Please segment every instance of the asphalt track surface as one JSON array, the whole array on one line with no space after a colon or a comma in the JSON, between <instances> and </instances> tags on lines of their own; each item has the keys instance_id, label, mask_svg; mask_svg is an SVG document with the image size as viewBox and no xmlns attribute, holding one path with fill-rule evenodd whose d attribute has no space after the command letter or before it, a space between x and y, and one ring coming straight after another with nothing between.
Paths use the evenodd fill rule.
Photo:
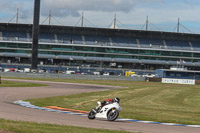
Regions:
<instances>
[{"instance_id":1,"label":"asphalt track surface","mask_svg":"<svg viewBox=\"0 0 200 133\"><path fill-rule=\"evenodd\" d=\"M12 103L18 100L23 100L31 98L38 98L56 96L67 95L86 92L90 92L106 90L111 89L116 89L116 87L96 85L79 84L69 83L54 82L44 81L32 81L24 80L8 79L14 81L19 81L37 83L42 83L47 84L50 86L40 87L0 87L0 118L11 120L24 121L28 121L40 123L46 123L64 125L70 125L74 126L94 128L105 129L118 130L134 132L149 133L200 133L200 128L191 127L173 126L154 124L144 123L121 121L110 122L106 120L97 119L93 120L89 120L87 117L74 115L51 112L23 107Z\"/></svg>"}]
</instances>

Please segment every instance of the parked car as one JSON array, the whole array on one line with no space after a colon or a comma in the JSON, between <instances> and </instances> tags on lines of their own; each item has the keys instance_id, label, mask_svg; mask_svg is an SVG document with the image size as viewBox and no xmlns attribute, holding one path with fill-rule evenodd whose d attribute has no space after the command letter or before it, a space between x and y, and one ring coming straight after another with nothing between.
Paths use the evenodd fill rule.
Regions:
<instances>
[{"instance_id":1,"label":"parked car","mask_svg":"<svg viewBox=\"0 0 200 133\"><path fill-rule=\"evenodd\" d=\"M142 76L145 77L151 78L155 77L155 74L146 74Z\"/></svg>"},{"instance_id":2,"label":"parked car","mask_svg":"<svg viewBox=\"0 0 200 133\"><path fill-rule=\"evenodd\" d=\"M10 68L4 68L4 72L10 72Z\"/></svg>"},{"instance_id":3,"label":"parked car","mask_svg":"<svg viewBox=\"0 0 200 133\"><path fill-rule=\"evenodd\" d=\"M29 68L24 68L24 72L27 73L28 73L32 70Z\"/></svg>"},{"instance_id":4,"label":"parked car","mask_svg":"<svg viewBox=\"0 0 200 133\"><path fill-rule=\"evenodd\" d=\"M67 69L66 74L75 74L75 71L68 70Z\"/></svg>"}]
</instances>

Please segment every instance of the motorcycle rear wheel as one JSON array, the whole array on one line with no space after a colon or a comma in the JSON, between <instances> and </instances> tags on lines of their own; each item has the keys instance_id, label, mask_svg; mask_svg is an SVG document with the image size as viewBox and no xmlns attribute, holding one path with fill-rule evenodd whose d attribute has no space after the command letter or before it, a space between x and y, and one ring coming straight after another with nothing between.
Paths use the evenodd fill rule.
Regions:
<instances>
[{"instance_id":1,"label":"motorcycle rear wheel","mask_svg":"<svg viewBox=\"0 0 200 133\"><path fill-rule=\"evenodd\" d=\"M107 120L109 121L113 121L117 119L119 115L119 111L115 109L114 110L110 110L107 114Z\"/></svg>"},{"instance_id":2,"label":"motorcycle rear wheel","mask_svg":"<svg viewBox=\"0 0 200 133\"><path fill-rule=\"evenodd\" d=\"M88 119L95 119L95 115L96 115L94 111L92 109L88 114Z\"/></svg>"}]
</instances>

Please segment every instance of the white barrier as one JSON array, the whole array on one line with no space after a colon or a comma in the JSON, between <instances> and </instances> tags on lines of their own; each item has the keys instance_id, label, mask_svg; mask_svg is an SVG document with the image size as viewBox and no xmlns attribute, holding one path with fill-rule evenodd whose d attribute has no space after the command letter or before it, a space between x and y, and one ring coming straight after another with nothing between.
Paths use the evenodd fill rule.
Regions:
<instances>
[{"instance_id":1,"label":"white barrier","mask_svg":"<svg viewBox=\"0 0 200 133\"><path fill-rule=\"evenodd\" d=\"M187 79L178 79L166 78L162 78L162 83L168 83L181 84L186 84L195 85L195 80Z\"/></svg>"}]
</instances>

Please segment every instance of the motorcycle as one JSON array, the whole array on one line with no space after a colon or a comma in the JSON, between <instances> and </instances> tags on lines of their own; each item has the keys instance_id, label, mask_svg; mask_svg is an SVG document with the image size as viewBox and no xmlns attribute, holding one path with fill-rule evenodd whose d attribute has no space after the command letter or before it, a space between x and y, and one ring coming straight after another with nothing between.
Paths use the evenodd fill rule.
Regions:
<instances>
[{"instance_id":1,"label":"motorcycle","mask_svg":"<svg viewBox=\"0 0 200 133\"><path fill-rule=\"evenodd\" d=\"M88 114L88 118L91 119L100 118L104 118L108 120L109 121L114 121L118 118L119 114L119 113L122 109L119 103L115 102L114 103L108 104L96 110L95 108L91 109ZM100 105L102 103L98 101L97 103Z\"/></svg>"}]
</instances>

